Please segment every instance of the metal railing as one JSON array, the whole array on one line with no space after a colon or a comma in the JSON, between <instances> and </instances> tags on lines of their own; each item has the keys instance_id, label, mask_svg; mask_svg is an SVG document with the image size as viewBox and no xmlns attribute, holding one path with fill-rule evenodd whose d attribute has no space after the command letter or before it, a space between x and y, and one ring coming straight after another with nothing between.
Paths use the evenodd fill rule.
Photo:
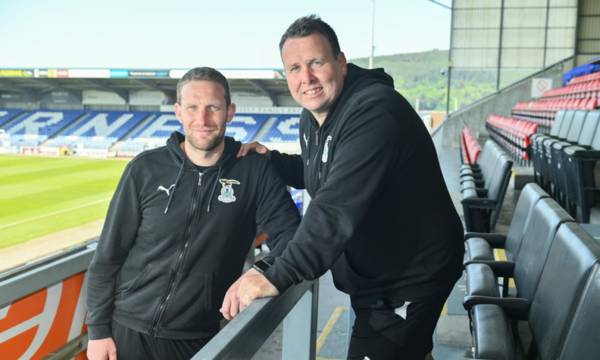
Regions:
<instances>
[{"instance_id":1,"label":"metal railing","mask_svg":"<svg viewBox=\"0 0 600 360\"><path fill-rule=\"evenodd\" d=\"M277 297L258 299L226 325L193 359L247 359L256 353L283 320L282 359L316 359L316 335L318 296L318 280L309 282L304 282L292 287ZM87 269L98 244L94 241L0 274L0 308L34 292L40 290ZM54 359L70 358L84 349L86 345L86 335L82 335L48 356Z\"/></svg>"},{"instance_id":2,"label":"metal railing","mask_svg":"<svg viewBox=\"0 0 600 360\"><path fill-rule=\"evenodd\" d=\"M0 274L0 308L10 304L14 301L59 282L73 275L87 270L96 248L97 243L93 241L42 259L32 263L23 265Z\"/></svg>"},{"instance_id":3,"label":"metal railing","mask_svg":"<svg viewBox=\"0 0 600 360\"><path fill-rule=\"evenodd\" d=\"M304 282L293 287L277 297L256 300L247 308L226 325L211 341L194 356L191 360L228 359L249 359L255 354L283 320L282 359L315 359L316 353L316 334L318 295L318 280L308 282Z\"/></svg>"}]
</instances>

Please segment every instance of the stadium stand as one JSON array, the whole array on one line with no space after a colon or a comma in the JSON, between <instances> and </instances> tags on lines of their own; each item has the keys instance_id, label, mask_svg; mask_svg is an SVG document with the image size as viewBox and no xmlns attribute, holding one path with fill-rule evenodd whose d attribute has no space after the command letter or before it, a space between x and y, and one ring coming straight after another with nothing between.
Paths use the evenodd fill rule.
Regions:
<instances>
[{"instance_id":1,"label":"stadium stand","mask_svg":"<svg viewBox=\"0 0 600 360\"><path fill-rule=\"evenodd\" d=\"M531 136L536 133L538 126L536 123L495 115L490 115L486 122L486 127L491 137L504 148L519 165L528 165L530 160L530 152Z\"/></svg>"},{"instance_id":2,"label":"stadium stand","mask_svg":"<svg viewBox=\"0 0 600 360\"><path fill-rule=\"evenodd\" d=\"M514 301L512 297L508 297L508 278L514 278L518 297L530 302L535 293L538 280L551 244L559 225L565 222L573 220L563 208L551 198L545 198L537 201L533 208L531 216L524 231L521 243L518 249L513 249L512 261L485 261L471 262L465 266L467 279L466 286L467 290L463 303L464 307L469 311L475 304L492 302L496 304L507 304ZM503 290L501 294L498 288L499 278L503 278ZM519 313L513 314L509 312L508 316L518 318Z\"/></svg>"},{"instance_id":3,"label":"stadium stand","mask_svg":"<svg viewBox=\"0 0 600 360\"><path fill-rule=\"evenodd\" d=\"M14 144L22 146L35 146L39 145L44 141L70 124L81 116L83 112L79 110L67 110L63 111L34 111L30 112L25 116L16 121L12 121L3 128L11 135L11 140Z\"/></svg>"},{"instance_id":4,"label":"stadium stand","mask_svg":"<svg viewBox=\"0 0 600 360\"><path fill-rule=\"evenodd\" d=\"M501 149L493 140L489 139L485 142L483 149L478 157L478 162L471 164L466 163L463 161L460 166L461 185L465 180L473 180L478 187L483 187L485 183L484 177L490 177L492 172L494 163L492 160L496 155L497 153L501 153Z\"/></svg>"},{"instance_id":5,"label":"stadium stand","mask_svg":"<svg viewBox=\"0 0 600 360\"><path fill-rule=\"evenodd\" d=\"M591 305L600 288L600 244L574 222L566 222L560 225L549 248L548 254L538 279L533 278L527 280L535 287L533 299L515 298L509 299L486 297L470 308L472 326L474 358L483 359L512 359L525 357L525 354L520 354L518 349L525 349L529 358L554 359L596 359L600 350L600 344L592 329L598 322L597 305ZM508 314L516 314L519 318L527 320L532 337L531 345L526 343L520 346L514 342L524 340L515 335L519 333L517 327ZM533 259L539 254L533 253L528 256ZM583 330L593 331L584 335ZM536 270L532 275L539 275Z\"/></svg>"},{"instance_id":6,"label":"stadium stand","mask_svg":"<svg viewBox=\"0 0 600 360\"><path fill-rule=\"evenodd\" d=\"M473 232L489 232L494 230L504 199L511 175L512 162L497 145L487 144L484 148L485 153L490 152L490 156L482 156L481 171L482 179L467 169L461 170L461 184L462 202L466 230Z\"/></svg>"},{"instance_id":7,"label":"stadium stand","mask_svg":"<svg viewBox=\"0 0 600 360\"><path fill-rule=\"evenodd\" d=\"M5 124L12 120L18 115L23 112L21 110L17 109L2 109L4 110L0 110L0 127L4 127Z\"/></svg>"},{"instance_id":8,"label":"stadium stand","mask_svg":"<svg viewBox=\"0 0 600 360\"><path fill-rule=\"evenodd\" d=\"M594 175L595 164L600 157L593 152L600 149L600 135L598 127L600 120L600 111L569 110L557 113L556 120L549 135L538 134L532 143L534 179L557 199L572 215L582 222L589 222L589 210L595 204L598 191ZM587 151L585 161L581 160L577 161L572 155L581 151Z\"/></svg>"},{"instance_id":9,"label":"stadium stand","mask_svg":"<svg viewBox=\"0 0 600 360\"><path fill-rule=\"evenodd\" d=\"M466 257L464 267L472 263L485 263L495 260L494 249L504 249L506 258L510 261L514 260L521 246L525 230L528 226L535 206L539 200L550 197L547 193L536 184L530 183L525 186L520 195L517 203L515 207L509 229L506 235L498 233L483 233L469 232L465 233Z\"/></svg>"},{"instance_id":10,"label":"stadium stand","mask_svg":"<svg viewBox=\"0 0 600 360\"><path fill-rule=\"evenodd\" d=\"M471 130L469 127L465 126L462 131L460 137L460 147L461 163L472 166L476 164L479 156L481 152L481 147L476 139L473 135Z\"/></svg>"},{"instance_id":11,"label":"stadium stand","mask_svg":"<svg viewBox=\"0 0 600 360\"><path fill-rule=\"evenodd\" d=\"M35 147L41 145L47 148L92 149L108 151L113 150L112 154L119 156L134 156L144 150L162 146L172 131L184 131L173 112L117 111L92 111L88 112L68 110L56 111L36 111L27 113L23 116L19 116L20 110L1 110L0 122L7 124L1 128L6 129L15 147ZM226 135L243 142L260 141L271 147L276 148L282 144L298 147L299 117L295 114L251 113L241 113L236 115L227 128Z\"/></svg>"},{"instance_id":12,"label":"stadium stand","mask_svg":"<svg viewBox=\"0 0 600 360\"><path fill-rule=\"evenodd\" d=\"M280 115L276 117L274 122L271 122L271 125L265 135L258 140L267 143L295 143L298 141L299 127L299 117L296 115Z\"/></svg>"},{"instance_id":13,"label":"stadium stand","mask_svg":"<svg viewBox=\"0 0 600 360\"><path fill-rule=\"evenodd\" d=\"M87 113L78 120L59 133L56 134L43 145L58 147L64 146L75 147L82 147L96 149L108 149L117 141L123 137L133 129L150 114L147 112L130 112L108 111L95 111Z\"/></svg>"}]
</instances>

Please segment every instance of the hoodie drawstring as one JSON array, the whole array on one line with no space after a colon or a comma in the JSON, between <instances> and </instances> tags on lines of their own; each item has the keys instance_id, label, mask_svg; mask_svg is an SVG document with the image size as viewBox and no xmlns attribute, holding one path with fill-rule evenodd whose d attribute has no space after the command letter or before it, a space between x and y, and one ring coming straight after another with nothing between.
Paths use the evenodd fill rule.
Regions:
<instances>
[{"instance_id":1,"label":"hoodie drawstring","mask_svg":"<svg viewBox=\"0 0 600 360\"><path fill-rule=\"evenodd\" d=\"M211 206L213 195L214 195L217 184L221 175L222 166L220 165L219 164L217 175L212 187L210 194L208 203L207 208L207 212L210 213Z\"/></svg>"},{"instance_id":2,"label":"hoodie drawstring","mask_svg":"<svg viewBox=\"0 0 600 360\"><path fill-rule=\"evenodd\" d=\"M179 182L182 176L184 167L185 167L185 163L183 162L182 162L179 169L172 191L170 192L168 201L163 214L167 214L168 211L171 203L174 197L174 194L177 188Z\"/></svg>"}]
</instances>

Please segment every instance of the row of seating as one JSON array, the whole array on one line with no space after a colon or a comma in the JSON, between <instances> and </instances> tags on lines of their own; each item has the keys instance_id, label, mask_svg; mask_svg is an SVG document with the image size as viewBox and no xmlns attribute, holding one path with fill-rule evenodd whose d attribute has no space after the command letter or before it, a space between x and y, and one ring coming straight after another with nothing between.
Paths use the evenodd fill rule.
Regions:
<instances>
[{"instance_id":1,"label":"row of seating","mask_svg":"<svg viewBox=\"0 0 600 360\"><path fill-rule=\"evenodd\" d=\"M481 147L479 143L472 133L470 128L466 125L461 132L460 137L460 149L461 163L472 165L476 164L480 153L481 153Z\"/></svg>"},{"instance_id":2,"label":"row of seating","mask_svg":"<svg viewBox=\"0 0 600 360\"><path fill-rule=\"evenodd\" d=\"M565 85L570 83L574 83L574 78L578 78L579 81L587 81L596 79L600 79L600 76L594 77L594 73L600 73L600 62L598 59L594 59L587 63L580 65L576 66L564 73L562 77L564 86Z\"/></svg>"},{"instance_id":3,"label":"row of seating","mask_svg":"<svg viewBox=\"0 0 600 360\"><path fill-rule=\"evenodd\" d=\"M552 125L557 111L564 110L592 110L600 106L600 99L596 98L585 98L583 99L569 99L549 100L527 101L519 102L512 108L512 117L517 119L530 121L540 125L538 132L547 133Z\"/></svg>"},{"instance_id":4,"label":"row of seating","mask_svg":"<svg viewBox=\"0 0 600 360\"><path fill-rule=\"evenodd\" d=\"M35 146L42 145L50 147L76 147L108 149L119 142L122 148L138 150L154 147L156 143L163 144L172 131L183 132L183 128L173 112L113 111L91 111L85 112L81 110L24 111L13 110L0 110L0 127L8 133L14 146ZM249 142L255 140L267 143L298 143L299 131L299 118L297 114L239 113L228 125L226 134L244 142Z\"/></svg>"},{"instance_id":5,"label":"row of seating","mask_svg":"<svg viewBox=\"0 0 600 360\"><path fill-rule=\"evenodd\" d=\"M521 358L524 349L530 358L553 359L597 359L600 352L600 334L593 329L600 320L600 313L597 309L600 292L600 244L577 223L566 211L536 184L527 184L518 200L508 234L465 234L467 253L465 268L467 276L467 292L463 304L469 313L473 342L473 356L479 359L512 359ZM518 320L527 321L532 343L520 346ZM496 261L493 256L492 248L505 248L508 261ZM508 278L513 278L516 285L516 293L512 294L508 288Z\"/></svg>"},{"instance_id":6,"label":"row of seating","mask_svg":"<svg viewBox=\"0 0 600 360\"><path fill-rule=\"evenodd\" d=\"M499 216L510 179L512 165L513 163L500 147L493 140L489 139L485 143L477 164L461 164L460 177L463 210L465 222L465 228L469 231L488 232L494 229Z\"/></svg>"},{"instance_id":7,"label":"row of seating","mask_svg":"<svg viewBox=\"0 0 600 360\"><path fill-rule=\"evenodd\" d=\"M600 107L600 72L596 72L587 74L572 78L568 84L562 87L549 90L545 92L541 98L533 101L527 101L517 102L512 110L511 116L518 119L531 121L540 125L538 132L547 133L552 125L556 112L560 110L592 110Z\"/></svg>"},{"instance_id":8,"label":"row of seating","mask_svg":"<svg viewBox=\"0 0 600 360\"><path fill-rule=\"evenodd\" d=\"M491 137L499 144L521 165L528 165L530 158L530 137L537 132L538 124L529 121L519 120L513 118L496 115L490 115L486 121L486 127Z\"/></svg>"},{"instance_id":9,"label":"row of seating","mask_svg":"<svg viewBox=\"0 0 600 360\"><path fill-rule=\"evenodd\" d=\"M597 71L591 73L572 78L569 82L569 84L576 84L593 81L598 80L600 80L600 65L598 65L593 68Z\"/></svg>"},{"instance_id":10,"label":"row of seating","mask_svg":"<svg viewBox=\"0 0 600 360\"><path fill-rule=\"evenodd\" d=\"M579 222L589 222L591 207L595 205L600 198L600 190L594 175L595 165L600 158L600 111L559 111L556 120L549 135L537 134L532 137L532 151L534 179L573 215Z\"/></svg>"},{"instance_id":11,"label":"row of seating","mask_svg":"<svg viewBox=\"0 0 600 360\"><path fill-rule=\"evenodd\" d=\"M543 93L544 98L559 98L563 99L582 98L600 98L600 78L599 80L587 81L579 81L559 88L551 89Z\"/></svg>"}]
</instances>

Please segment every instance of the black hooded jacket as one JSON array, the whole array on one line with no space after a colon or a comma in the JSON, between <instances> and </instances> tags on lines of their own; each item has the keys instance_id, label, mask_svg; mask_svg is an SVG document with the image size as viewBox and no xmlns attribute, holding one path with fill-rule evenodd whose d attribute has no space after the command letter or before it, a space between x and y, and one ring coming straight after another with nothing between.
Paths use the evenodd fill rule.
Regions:
<instances>
[{"instance_id":1,"label":"black hooded jacket","mask_svg":"<svg viewBox=\"0 0 600 360\"><path fill-rule=\"evenodd\" d=\"M271 152L271 160L287 183L298 188L306 187L312 199L298 230L284 252L264 274L281 291L294 283L318 277L331 268L336 287L356 298L368 297L374 294L389 293L408 301L446 293L461 274L463 254L463 228L445 184L432 140L422 121L406 100L394 90L392 78L381 70L366 70L349 63L343 90L320 127L310 112L304 109L301 115L300 126L301 157Z\"/></svg>"},{"instance_id":2,"label":"black hooded jacket","mask_svg":"<svg viewBox=\"0 0 600 360\"><path fill-rule=\"evenodd\" d=\"M184 136L173 132L165 147L144 152L131 161L126 168L111 202L107 217L95 254L88 271L88 326L90 339L110 338L112 320L137 331L159 337L178 339L201 338L217 332L221 315L218 310L228 287L239 277L246 257L256 234L256 223L268 233L273 254L279 254L293 235L299 222L299 215L285 186L266 158L258 155L235 158L241 143L225 137L225 151L216 165L205 168L196 167L185 155L180 146Z\"/></svg>"}]
</instances>

